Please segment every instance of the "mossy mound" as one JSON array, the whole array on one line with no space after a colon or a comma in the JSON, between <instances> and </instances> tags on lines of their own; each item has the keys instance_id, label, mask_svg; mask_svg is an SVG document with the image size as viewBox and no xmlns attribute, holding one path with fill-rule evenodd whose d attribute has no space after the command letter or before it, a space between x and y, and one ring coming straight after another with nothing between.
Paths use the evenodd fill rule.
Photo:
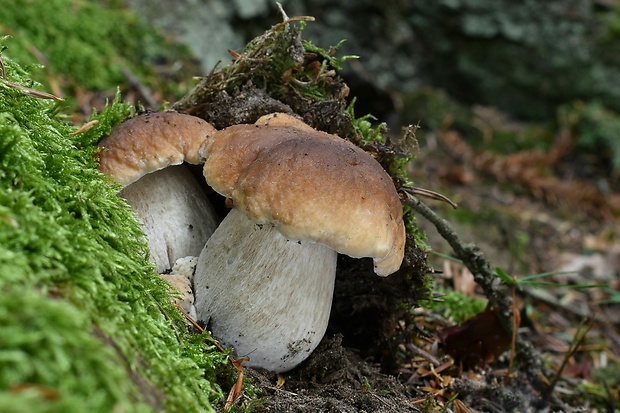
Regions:
<instances>
[{"instance_id":1,"label":"mossy mound","mask_svg":"<svg viewBox=\"0 0 620 413\"><path fill-rule=\"evenodd\" d=\"M13 86L37 87L14 61L4 58L7 80L0 81L0 412L18 412L153 411L208 411L223 394L215 383L215 376L227 360L224 355L211 351L209 337L202 335L190 336L180 315L170 303L167 285L156 275L150 262L144 237L130 209L116 194L117 190L96 169L93 143L129 115L129 107L116 101L97 117L99 124L85 133L72 135L76 128L64 122L54 101L36 98Z\"/></svg>"},{"instance_id":2,"label":"mossy mound","mask_svg":"<svg viewBox=\"0 0 620 413\"><path fill-rule=\"evenodd\" d=\"M102 7L96 2L78 2L70 0L49 0L43 1L18 3L14 2L0 8L0 32L14 36L13 42L8 44L10 55L24 65L45 64L47 73L53 76L64 76L64 82L72 86L93 90L105 89L124 82L126 78L122 68L134 70L141 76L147 75L145 62L152 62L163 58L162 49L166 41L151 28L140 21L137 16L114 7Z\"/></svg>"}]
</instances>

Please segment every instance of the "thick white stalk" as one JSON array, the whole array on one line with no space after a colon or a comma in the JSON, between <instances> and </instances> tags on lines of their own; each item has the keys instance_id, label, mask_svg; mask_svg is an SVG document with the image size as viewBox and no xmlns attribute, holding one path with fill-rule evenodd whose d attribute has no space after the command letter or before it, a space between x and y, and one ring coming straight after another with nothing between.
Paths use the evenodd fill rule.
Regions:
<instances>
[{"instance_id":1,"label":"thick white stalk","mask_svg":"<svg viewBox=\"0 0 620 413\"><path fill-rule=\"evenodd\" d=\"M206 242L217 226L216 215L201 187L185 165L179 165L166 168L143 176L139 180L124 188L119 195L125 198L137 215L144 231L147 236L152 261L156 264L157 271L161 273L172 268L173 264L180 258L188 256L197 256L203 248Z\"/></svg>"},{"instance_id":2,"label":"thick white stalk","mask_svg":"<svg viewBox=\"0 0 620 413\"><path fill-rule=\"evenodd\" d=\"M319 343L327 328L333 295L337 254L334 250L321 244L288 240L271 225L257 225L242 212L232 209L211 237L199 257L194 280L195 302L198 319L209 323L213 335L226 345L234 347L238 357L247 356L251 358L247 365L277 372L290 370L306 359Z\"/></svg>"}]
</instances>

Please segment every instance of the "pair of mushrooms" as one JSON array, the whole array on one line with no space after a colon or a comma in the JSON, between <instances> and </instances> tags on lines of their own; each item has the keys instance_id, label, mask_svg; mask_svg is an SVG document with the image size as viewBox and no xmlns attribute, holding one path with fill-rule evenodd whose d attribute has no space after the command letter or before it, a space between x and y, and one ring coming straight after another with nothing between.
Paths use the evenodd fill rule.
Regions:
<instances>
[{"instance_id":1,"label":"pair of mushrooms","mask_svg":"<svg viewBox=\"0 0 620 413\"><path fill-rule=\"evenodd\" d=\"M213 335L226 345L234 347L238 356L249 356L248 365L278 372L290 370L306 359L319 343L327 327L335 282L337 252L358 258L373 257L375 273L386 276L398 270L403 258L405 235L401 204L391 178L371 155L344 139L314 129L293 117L281 113L264 116L254 124L234 125L219 131L198 117L175 113L154 113L135 117L120 125L100 143L100 170L125 186L121 194L137 212L149 241L152 258L161 273L178 259L190 255L199 256L193 282L197 318L209 322ZM203 173L208 185L233 206L219 226L201 188L182 162L204 164Z\"/></svg>"}]
</instances>

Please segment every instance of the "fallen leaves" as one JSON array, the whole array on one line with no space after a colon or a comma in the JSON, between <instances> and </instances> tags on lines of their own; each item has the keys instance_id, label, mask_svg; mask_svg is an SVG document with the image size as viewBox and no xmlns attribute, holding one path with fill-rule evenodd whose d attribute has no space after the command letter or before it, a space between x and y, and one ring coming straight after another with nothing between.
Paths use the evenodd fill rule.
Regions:
<instances>
[{"instance_id":1,"label":"fallen leaves","mask_svg":"<svg viewBox=\"0 0 620 413\"><path fill-rule=\"evenodd\" d=\"M452 128L437 132L438 139L447 154L453 158L454 164L460 172L463 163L475 171L494 178L499 182L506 182L525 189L536 198L552 205L568 205L573 210L587 216L617 223L617 217L620 210L620 193L606 193L588 181L576 179L567 180L549 173L556 165L570 154L575 145L576 138L569 132L559 133L554 144L548 151L536 150L527 150L504 155L485 150L474 150L460 133ZM455 179L460 183L471 183L473 177ZM464 174L452 172L448 166L445 177Z\"/></svg>"},{"instance_id":2,"label":"fallen leaves","mask_svg":"<svg viewBox=\"0 0 620 413\"><path fill-rule=\"evenodd\" d=\"M495 360L508 348L512 341L512 334L504 330L500 324L496 309L488 309L459 325L442 329L440 333L446 353L462 364L466 368L470 368L478 366L485 366Z\"/></svg>"}]
</instances>

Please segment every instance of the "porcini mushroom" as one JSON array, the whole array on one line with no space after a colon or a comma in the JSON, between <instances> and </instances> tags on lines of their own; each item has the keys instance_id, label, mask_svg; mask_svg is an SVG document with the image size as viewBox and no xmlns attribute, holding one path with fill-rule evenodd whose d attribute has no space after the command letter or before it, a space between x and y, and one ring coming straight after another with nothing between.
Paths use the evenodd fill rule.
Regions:
<instances>
[{"instance_id":1,"label":"porcini mushroom","mask_svg":"<svg viewBox=\"0 0 620 413\"><path fill-rule=\"evenodd\" d=\"M126 121L113 129L110 135L100 142L100 171L125 186L119 195L123 197L136 213L148 240L151 258L160 273L170 269L178 258L198 255L217 226L216 216L202 188L184 163L197 164L202 162L198 156L198 148L216 131L209 123L197 117L173 112L157 112L137 116Z\"/></svg>"},{"instance_id":2,"label":"porcini mushroom","mask_svg":"<svg viewBox=\"0 0 620 413\"><path fill-rule=\"evenodd\" d=\"M278 372L290 370L306 359L316 347L325 333L330 313L336 269L337 253L358 257L373 257L377 275L386 276L399 269L403 257L405 237L401 203L391 178L371 155L344 139L318 131L288 115L278 114L260 120L254 125L235 125L215 133L200 150L205 157L204 174L207 182L215 191L228 198L234 206L209 240L199 256L194 281L197 318L208 322L214 336L226 344L234 347L238 355L251 357L248 365Z\"/></svg>"}]
</instances>

